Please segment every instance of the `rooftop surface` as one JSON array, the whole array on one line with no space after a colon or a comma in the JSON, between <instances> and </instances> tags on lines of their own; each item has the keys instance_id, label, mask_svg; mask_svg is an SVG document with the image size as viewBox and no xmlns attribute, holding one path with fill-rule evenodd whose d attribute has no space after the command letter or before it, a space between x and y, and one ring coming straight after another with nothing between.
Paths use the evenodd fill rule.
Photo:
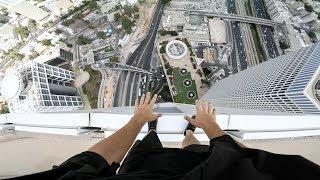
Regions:
<instances>
[{"instance_id":1,"label":"rooftop surface","mask_svg":"<svg viewBox=\"0 0 320 180\"><path fill-rule=\"evenodd\" d=\"M10 177L33 173L51 169L53 165L59 165L70 157L87 149L99 141L103 139L103 134L89 134L78 136L52 135L24 132L10 132L12 133L0 134L0 154L5 154L5 156L0 156L0 178ZM318 151L320 148L320 137L310 137L308 138L286 139L262 140L243 140L240 142L251 148L256 148L261 149L275 153L292 154L302 155L304 157L320 165L320 155ZM181 147L180 141L175 143L162 143L166 147ZM203 142L204 144L209 142Z\"/></svg>"}]
</instances>

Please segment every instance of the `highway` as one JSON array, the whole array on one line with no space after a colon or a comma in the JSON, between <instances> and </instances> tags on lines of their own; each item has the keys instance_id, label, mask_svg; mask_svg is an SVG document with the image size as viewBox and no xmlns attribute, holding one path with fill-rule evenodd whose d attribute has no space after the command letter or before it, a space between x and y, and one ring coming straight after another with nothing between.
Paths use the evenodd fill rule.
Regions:
<instances>
[{"instance_id":1,"label":"highway","mask_svg":"<svg viewBox=\"0 0 320 180\"><path fill-rule=\"evenodd\" d=\"M251 24L247 23L240 22L240 27L241 33L243 36L243 40L246 51L246 55L248 64L248 67L251 67L256 65L259 64L259 58L257 52L255 43L255 39L253 37L250 25ZM246 9L245 6L245 0L237 0L236 3L237 13L243 15L247 15Z\"/></svg>"},{"instance_id":2,"label":"highway","mask_svg":"<svg viewBox=\"0 0 320 180\"><path fill-rule=\"evenodd\" d=\"M268 26L280 25L283 23L279 22L276 22L269 19L257 16L257 17L241 15L236 13L232 14L229 10L229 5L235 3L228 0L228 8L229 14L221 13L216 13L204 11L196 10L190 10L179 8L168 8L168 10L177 11L181 11L188 12L192 15L200 15L209 16L218 17L232 21L242 22L256 24Z\"/></svg>"},{"instance_id":3,"label":"highway","mask_svg":"<svg viewBox=\"0 0 320 180\"><path fill-rule=\"evenodd\" d=\"M132 66L140 68L149 71L150 69L150 63L152 59L152 55L154 48L154 44L157 32L158 27L160 23L161 17L163 12L163 8L164 4L160 1L157 5L154 13L153 18L149 26L149 29L144 39L133 53L129 57L126 64ZM114 102L113 107L122 106L128 106L133 105L136 98L140 95L138 94L140 86L140 81L142 78L146 82L148 82L149 78L142 74L138 74L133 72L127 71L122 71L119 77L117 87L114 98Z\"/></svg>"},{"instance_id":4,"label":"highway","mask_svg":"<svg viewBox=\"0 0 320 180\"><path fill-rule=\"evenodd\" d=\"M231 27L233 38L233 46L234 50L232 51L231 56L232 73L236 73L242 70L247 69L248 64L247 61L245 50L244 46L243 37L240 30L240 22L231 21ZM235 0L228 0L228 12L231 14L236 14L236 7Z\"/></svg>"},{"instance_id":5,"label":"highway","mask_svg":"<svg viewBox=\"0 0 320 180\"><path fill-rule=\"evenodd\" d=\"M257 25L258 31L260 35L260 38L262 41L263 46L266 52L266 54L268 58L273 58L279 56L279 52L276 44L274 40L273 35L272 28L264 25ZM251 0L251 4L253 11L254 9L253 13L256 17L261 18L268 19L268 16L265 9L262 1L260 0Z\"/></svg>"}]
</instances>

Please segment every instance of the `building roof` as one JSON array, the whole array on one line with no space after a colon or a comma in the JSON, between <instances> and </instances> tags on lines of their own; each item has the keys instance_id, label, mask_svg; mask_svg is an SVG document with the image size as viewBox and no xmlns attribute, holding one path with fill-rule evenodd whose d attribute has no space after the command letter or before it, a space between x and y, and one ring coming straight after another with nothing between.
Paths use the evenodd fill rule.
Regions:
<instances>
[{"instance_id":1,"label":"building roof","mask_svg":"<svg viewBox=\"0 0 320 180\"><path fill-rule=\"evenodd\" d=\"M31 19L38 21L42 20L48 16L49 16L49 13L42 9L38 7L33 5L26 1L20 1L10 4L7 6L8 10L18 13Z\"/></svg>"},{"instance_id":2,"label":"building roof","mask_svg":"<svg viewBox=\"0 0 320 180\"><path fill-rule=\"evenodd\" d=\"M23 88L22 82L16 71L12 71L12 72L7 73L4 77L1 82L1 94L6 101L7 99L7 101L15 98L19 95Z\"/></svg>"}]
</instances>

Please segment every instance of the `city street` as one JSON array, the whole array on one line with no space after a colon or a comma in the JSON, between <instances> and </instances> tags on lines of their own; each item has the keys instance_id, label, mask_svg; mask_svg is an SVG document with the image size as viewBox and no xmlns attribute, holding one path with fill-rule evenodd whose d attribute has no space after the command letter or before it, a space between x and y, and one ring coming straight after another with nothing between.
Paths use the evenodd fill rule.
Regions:
<instances>
[{"instance_id":1,"label":"city street","mask_svg":"<svg viewBox=\"0 0 320 180\"><path fill-rule=\"evenodd\" d=\"M150 27L145 38L138 47L129 57L126 63L128 65L134 66L148 71L150 70L150 63L152 59L152 55L154 48L154 44L157 32L158 27L160 23L161 18L164 4L161 2L159 2L155 10L153 19L151 23L150 22ZM118 80L117 90L115 91L114 106L127 106L133 105L135 100L139 95L139 83L141 79L145 78L145 81L148 82L149 78L141 74L134 73L126 71L122 71Z\"/></svg>"}]
</instances>

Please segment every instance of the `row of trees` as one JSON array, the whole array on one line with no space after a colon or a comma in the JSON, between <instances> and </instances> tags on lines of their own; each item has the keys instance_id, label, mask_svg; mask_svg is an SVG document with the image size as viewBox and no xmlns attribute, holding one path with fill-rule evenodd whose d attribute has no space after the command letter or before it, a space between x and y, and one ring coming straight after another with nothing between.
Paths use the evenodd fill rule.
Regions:
<instances>
[{"instance_id":1,"label":"row of trees","mask_svg":"<svg viewBox=\"0 0 320 180\"><path fill-rule=\"evenodd\" d=\"M177 31L173 31L159 30L160 35L163 36L167 35L176 36L178 35L178 32Z\"/></svg>"},{"instance_id":2,"label":"row of trees","mask_svg":"<svg viewBox=\"0 0 320 180\"><path fill-rule=\"evenodd\" d=\"M30 33L28 27L24 26L19 26L14 29L15 33L16 33L22 37L23 38L27 38L28 37Z\"/></svg>"},{"instance_id":3,"label":"row of trees","mask_svg":"<svg viewBox=\"0 0 320 180\"><path fill-rule=\"evenodd\" d=\"M79 45L84 45L92 43L93 40L82 35L79 35L77 38L76 43Z\"/></svg>"},{"instance_id":4,"label":"row of trees","mask_svg":"<svg viewBox=\"0 0 320 180\"><path fill-rule=\"evenodd\" d=\"M131 34L133 26L135 26L135 20L139 18L139 10L138 6L134 5L135 6L129 6L127 5L122 7L123 8L123 12L119 12L114 14L114 20L119 24L121 24L122 28L125 32L127 34Z\"/></svg>"}]
</instances>

